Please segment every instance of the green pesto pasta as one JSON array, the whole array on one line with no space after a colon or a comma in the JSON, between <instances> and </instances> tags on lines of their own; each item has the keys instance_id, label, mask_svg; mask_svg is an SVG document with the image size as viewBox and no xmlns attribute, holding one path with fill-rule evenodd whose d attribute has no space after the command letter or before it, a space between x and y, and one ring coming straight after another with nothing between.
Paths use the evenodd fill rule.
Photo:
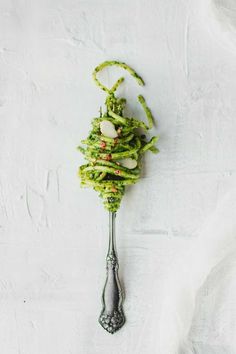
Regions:
<instances>
[{"instance_id":1,"label":"green pesto pasta","mask_svg":"<svg viewBox=\"0 0 236 354\"><path fill-rule=\"evenodd\" d=\"M142 106L147 119L147 124L135 118L124 116L124 110L126 102L125 98L118 98L115 93L119 86L124 81L124 77L119 78L110 90L100 82L97 77L98 72L107 67L115 65L126 70L135 78L139 85L144 85L143 79L130 67L124 63L116 61L105 61L94 69L93 78L95 82L101 89L107 93L107 97L105 102L106 112L103 114L100 108L100 116L93 119L92 124L92 128L87 139L81 141L83 145L77 148L83 153L87 163L79 167L79 174L82 187L91 187L98 192L103 201L105 207L108 211L115 212L119 209L122 198L125 192L125 187L134 184L139 180L141 171L141 160L144 153L149 150L155 154L160 151L154 146L158 139L156 135L146 142L146 137L140 131L146 132L153 127L154 120L151 111L147 105L143 96L139 95L138 100Z\"/></svg>"}]
</instances>

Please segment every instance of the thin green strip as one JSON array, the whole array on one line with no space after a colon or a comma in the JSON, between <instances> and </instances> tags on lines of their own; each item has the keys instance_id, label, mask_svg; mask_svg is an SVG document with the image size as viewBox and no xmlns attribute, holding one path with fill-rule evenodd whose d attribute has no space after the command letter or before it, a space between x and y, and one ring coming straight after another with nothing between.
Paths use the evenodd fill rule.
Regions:
<instances>
[{"instance_id":1,"label":"thin green strip","mask_svg":"<svg viewBox=\"0 0 236 354\"><path fill-rule=\"evenodd\" d=\"M104 69L105 68L111 66L117 66L126 70L135 78L139 85L143 86L144 85L144 81L143 80L131 67L126 64L122 62L116 61L106 61L102 63L95 68L92 75L95 82L102 90L108 93L112 93L115 92L115 91L124 79L120 77L112 87L113 88L109 89L104 85L97 79L97 73Z\"/></svg>"}]
</instances>

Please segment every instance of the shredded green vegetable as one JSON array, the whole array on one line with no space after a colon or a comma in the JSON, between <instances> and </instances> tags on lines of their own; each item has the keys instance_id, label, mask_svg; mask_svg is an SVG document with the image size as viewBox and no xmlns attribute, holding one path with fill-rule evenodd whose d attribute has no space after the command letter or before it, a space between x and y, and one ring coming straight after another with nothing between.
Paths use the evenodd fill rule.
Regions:
<instances>
[{"instance_id":1,"label":"shredded green vegetable","mask_svg":"<svg viewBox=\"0 0 236 354\"><path fill-rule=\"evenodd\" d=\"M93 119L92 124L92 128L87 139L82 141L83 147L79 146L78 149L83 153L87 163L79 167L79 175L81 179L81 186L86 187L91 187L98 192L104 203L105 208L110 211L116 212L120 206L121 200L125 192L125 186L136 183L140 178L142 154L149 150L155 154L160 151L154 146L158 139L157 135L146 141L145 135L140 133L140 128L146 132L153 127L154 120L151 111L147 105L143 96L139 95L138 100L143 108L147 118L147 124L135 118L126 117L123 115L126 102L125 98L117 98L114 93L124 80L123 76L117 80L110 90L98 80L97 75L100 71L106 67L116 65L128 71L137 81L139 85L144 85L142 78L130 67L124 63L116 61L105 61L95 68L93 74L93 78L97 85L108 94L105 102L106 112L103 114L100 108L100 116ZM101 132L101 125L106 120L108 124L112 123L114 130L117 135L115 138L108 136ZM127 165L127 161L133 164L131 167Z\"/></svg>"}]
</instances>

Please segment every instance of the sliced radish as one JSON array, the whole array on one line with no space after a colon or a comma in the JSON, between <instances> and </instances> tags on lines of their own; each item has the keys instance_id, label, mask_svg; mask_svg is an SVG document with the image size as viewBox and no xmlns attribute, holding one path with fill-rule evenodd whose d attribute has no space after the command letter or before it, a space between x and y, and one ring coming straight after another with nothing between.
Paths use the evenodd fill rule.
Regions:
<instances>
[{"instance_id":1,"label":"sliced radish","mask_svg":"<svg viewBox=\"0 0 236 354\"><path fill-rule=\"evenodd\" d=\"M124 167L125 167L129 169L134 169L137 165L137 161L135 159L129 158L125 158L120 160L119 159L120 164Z\"/></svg>"},{"instance_id":2,"label":"sliced radish","mask_svg":"<svg viewBox=\"0 0 236 354\"><path fill-rule=\"evenodd\" d=\"M114 138L118 137L118 134L113 123L107 120L103 120L100 124L100 130L101 132L105 137Z\"/></svg>"}]
</instances>

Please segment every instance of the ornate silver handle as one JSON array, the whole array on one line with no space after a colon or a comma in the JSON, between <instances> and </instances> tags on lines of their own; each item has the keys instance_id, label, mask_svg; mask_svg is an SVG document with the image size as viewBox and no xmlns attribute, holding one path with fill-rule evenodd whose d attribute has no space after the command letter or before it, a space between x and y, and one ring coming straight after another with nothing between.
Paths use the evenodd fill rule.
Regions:
<instances>
[{"instance_id":1,"label":"ornate silver handle","mask_svg":"<svg viewBox=\"0 0 236 354\"><path fill-rule=\"evenodd\" d=\"M116 213L109 212L109 244L107 256L106 261L107 267L107 273L106 280L103 291L102 298L103 308L99 318L99 322L103 328L107 331L112 334L122 327L125 322L125 318L122 307L123 297L123 293L118 276L118 267L119 269L118 261L115 244L115 221Z\"/></svg>"}]
</instances>

